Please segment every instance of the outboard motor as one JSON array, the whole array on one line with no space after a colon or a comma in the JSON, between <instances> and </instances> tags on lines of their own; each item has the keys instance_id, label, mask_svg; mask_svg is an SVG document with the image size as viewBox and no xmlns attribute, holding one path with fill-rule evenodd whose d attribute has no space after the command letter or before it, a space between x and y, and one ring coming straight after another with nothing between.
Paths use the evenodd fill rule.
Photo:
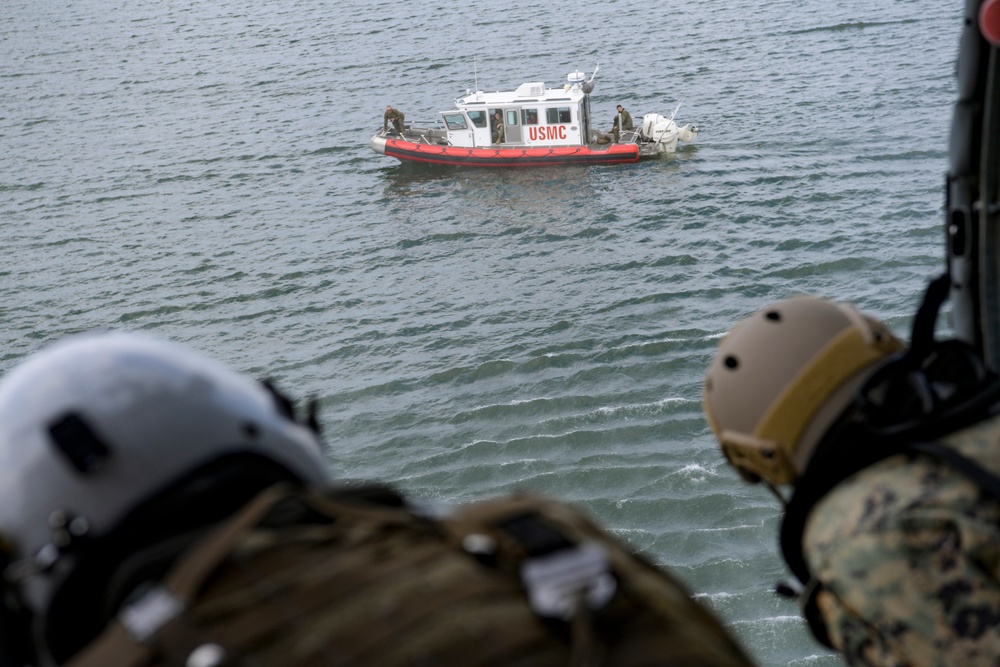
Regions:
<instances>
[{"instance_id":1,"label":"outboard motor","mask_svg":"<svg viewBox=\"0 0 1000 667\"><path fill-rule=\"evenodd\" d=\"M649 153L675 153L677 141L693 142L697 135L697 127L689 124L679 128L674 120L655 113L650 113L643 116L639 134L641 143L646 143Z\"/></svg>"},{"instance_id":2,"label":"outboard motor","mask_svg":"<svg viewBox=\"0 0 1000 667\"><path fill-rule=\"evenodd\" d=\"M650 113L643 116L640 134L643 140L658 143L669 143L675 140L677 136L677 127L674 121L656 113Z\"/></svg>"},{"instance_id":3,"label":"outboard motor","mask_svg":"<svg viewBox=\"0 0 1000 667\"><path fill-rule=\"evenodd\" d=\"M687 124L679 128L678 133L679 140L686 142L693 142L697 136L698 128L693 125Z\"/></svg>"}]
</instances>

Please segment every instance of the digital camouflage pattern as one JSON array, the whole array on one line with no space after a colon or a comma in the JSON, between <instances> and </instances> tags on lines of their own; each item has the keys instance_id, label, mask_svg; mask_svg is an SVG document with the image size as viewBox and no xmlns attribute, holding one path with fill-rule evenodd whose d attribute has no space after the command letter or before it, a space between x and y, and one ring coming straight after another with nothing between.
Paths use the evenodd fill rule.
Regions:
<instances>
[{"instance_id":1,"label":"digital camouflage pattern","mask_svg":"<svg viewBox=\"0 0 1000 667\"><path fill-rule=\"evenodd\" d=\"M125 608L105 633L68 664L72 667L160 667L205 664L214 667L447 666L546 667L550 666L681 667L751 667L749 659L713 616L690 598L684 587L662 570L635 555L572 506L543 498L520 495L462 507L442 519L421 517L404 507L278 489L265 492L218 532L181 558L161 586ZM538 545L547 543L561 553L583 544L599 544L617 584L613 597L594 608L585 604L567 619L541 616L529 604L521 566Z\"/></svg>"},{"instance_id":2,"label":"digital camouflage pattern","mask_svg":"<svg viewBox=\"0 0 1000 667\"><path fill-rule=\"evenodd\" d=\"M803 551L813 576L822 586L816 601L832 642L850 665L951 667L1000 664L1000 503L945 463L923 456L896 455L865 469L839 484L812 509L803 538ZM1000 472L1000 418L978 424L941 440L995 474Z\"/></svg>"}]
</instances>

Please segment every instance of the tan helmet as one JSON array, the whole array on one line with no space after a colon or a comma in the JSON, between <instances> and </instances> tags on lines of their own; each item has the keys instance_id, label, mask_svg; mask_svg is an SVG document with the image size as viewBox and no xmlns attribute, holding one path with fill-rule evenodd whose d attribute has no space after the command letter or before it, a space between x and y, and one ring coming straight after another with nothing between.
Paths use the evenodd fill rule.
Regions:
<instances>
[{"instance_id":1,"label":"tan helmet","mask_svg":"<svg viewBox=\"0 0 1000 667\"><path fill-rule=\"evenodd\" d=\"M737 324L723 340L707 372L704 390L704 406L708 422L730 463L749 481L765 480L775 485L790 484L802 474L823 434L848 405L854 393L881 361L905 347L881 322L862 314L851 306L812 296L798 296L774 303Z\"/></svg>"}]
</instances>

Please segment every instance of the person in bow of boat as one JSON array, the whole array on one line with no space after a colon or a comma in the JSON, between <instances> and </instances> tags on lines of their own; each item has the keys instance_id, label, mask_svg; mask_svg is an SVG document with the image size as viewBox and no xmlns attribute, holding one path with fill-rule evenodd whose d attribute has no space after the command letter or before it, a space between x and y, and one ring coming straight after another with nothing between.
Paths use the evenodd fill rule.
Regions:
<instances>
[{"instance_id":1,"label":"person in bow of boat","mask_svg":"<svg viewBox=\"0 0 1000 667\"><path fill-rule=\"evenodd\" d=\"M492 142L495 144L503 143L505 137L503 116L498 109L494 115L492 122Z\"/></svg>"},{"instance_id":2,"label":"person in bow of boat","mask_svg":"<svg viewBox=\"0 0 1000 667\"><path fill-rule=\"evenodd\" d=\"M397 133L402 137L404 124L404 116L403 112L387 104L383 119L383 133L387 132L389 122L392 122Z\"/></svg>"},{"instance_id":3,"label":"person in bow of boat","mask_svg":"<svg viewBox=\"0 0 1000 667\"><path fill-rule=\"evenodd\" d=\"M634 130L634 124L631 115L620 103L617 107L617 114L614 118L612 128L612 133L614 136L614 142L618 143L620 139L620 132Z\"/></svg>"}]
</instances>

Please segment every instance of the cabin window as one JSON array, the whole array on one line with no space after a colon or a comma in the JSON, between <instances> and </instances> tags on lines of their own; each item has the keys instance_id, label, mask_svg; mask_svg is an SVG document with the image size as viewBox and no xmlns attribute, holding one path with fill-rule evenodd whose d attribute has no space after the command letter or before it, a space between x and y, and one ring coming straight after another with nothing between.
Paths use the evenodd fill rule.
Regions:
<instances>
[{"instance_id":1,"label":"cabin window","mask_svg":"<svg viewBox=\"0 0 1000 667\"><path fill-rule=\"evenodd\" d=\"M509 126L518 126L518 112L515 110L508 110L506 114L506 124Z\"/></svg>"},{"instance_id":2,"label":"cabin window","mask_svg":"<svg viewBox=\"0 0 1000 667\"><path fill-rule=\"evenodd\" d=\"M445 114L444 117L446 124L449 130L463 130L468 128L463 114Z\"/></svg>"},{"instance_id":3,"label":"cabin window","mask_svg":"<svg viewBox=\"0 0 1000 667\"><path fill-rule=\"evenodd\" d=\"M476 127L483 128L487 127L487 123L486 112L479 110L474 111L468 111L468 117Z\"/></svg>"},{"instance_id":4,"label":"cabin window","mask_svg":"<svg viewBox=\"0 0 1000 667\"><path fill-rule=\"evenodd\" d=\"M546 109L546 119L548 124L571 123L571 112L569 107L559 107L557 108L550 108Z\"/></svg>"},{"instance_id":5,"label":"cabin window","mask_svg":"<svg viewBox=\"0 0 1000 667\"><path fill-rule=\"evenodd\" d=\"M522 120L524 125L538 125L538 109L522 109Z\"/></svg>"}]
</instances>

